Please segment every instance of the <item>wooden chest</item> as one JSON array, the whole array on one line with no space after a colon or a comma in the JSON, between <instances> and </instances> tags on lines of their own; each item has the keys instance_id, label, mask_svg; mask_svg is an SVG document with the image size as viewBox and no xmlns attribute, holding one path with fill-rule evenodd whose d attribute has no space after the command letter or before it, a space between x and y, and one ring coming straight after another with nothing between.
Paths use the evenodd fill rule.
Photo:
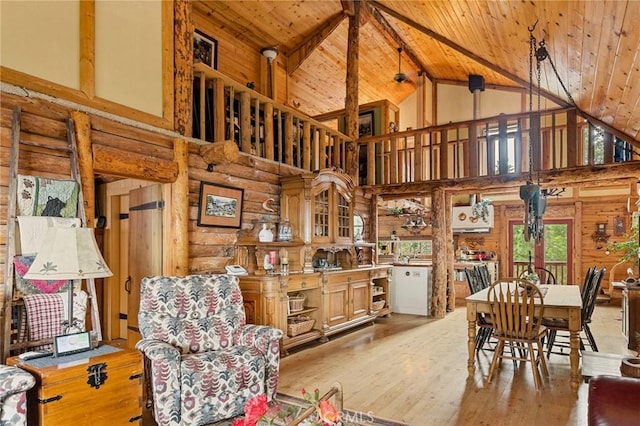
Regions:
<instances>
[{"instance_id":1,"label":"wooden chest","mask_svg":"<svg viewBox=\"0 0 640 426\"><path fill-rule=\"evenodd\" d=\"M16 357L9 358L6 363L18 366L34 375L37 384L28 392L28 425L60 426L67 425L110 425L142 424L143 363L141 354L137 351L104 345L92 351L56 358L43 358L24 361Z\"/></svg>"}]
</instances>

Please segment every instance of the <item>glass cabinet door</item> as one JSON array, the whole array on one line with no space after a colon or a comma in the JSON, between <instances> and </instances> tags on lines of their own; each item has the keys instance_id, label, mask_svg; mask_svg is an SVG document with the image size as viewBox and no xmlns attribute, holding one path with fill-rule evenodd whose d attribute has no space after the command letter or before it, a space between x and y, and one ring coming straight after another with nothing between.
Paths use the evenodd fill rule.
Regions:
<instances>
[{"instance_id":1,"label":"glass cabinet door","mask_svg":"<svg viewBox=\"0 0 640 426\"><path fill-rule=\"evenodd\" d=\"M349 201L341 193L337 192L337 230L339 239L346 239L350 241L352 237L351 232L352 227L351 224L352 216Z\"/></svg>"},{"instance_id":2,"label":"glass cabinet door","mask_svg":"<svg viewBox=\"0 0 640 426\"><path fill-rule=\"evenodd\" d=\"M314 224L313 232L314 238L323 237L329 237L329 194L330 194L328 189L327 189L320 192L314 196L314 219L313 226Z\"/></svg>"}]
</instances>

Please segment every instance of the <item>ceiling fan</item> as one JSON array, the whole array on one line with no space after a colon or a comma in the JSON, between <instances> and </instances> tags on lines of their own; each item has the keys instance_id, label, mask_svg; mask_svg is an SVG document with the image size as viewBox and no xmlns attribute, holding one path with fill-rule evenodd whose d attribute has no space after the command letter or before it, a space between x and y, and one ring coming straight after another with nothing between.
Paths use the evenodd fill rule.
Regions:
<instances>
[{"instance_id":1,"label":"ceiling fan","mask_svg":"<svg viewBox=\"0 0 640 426\"><path fill-rule=\"evenodd\" d=\"M398 52L398 73L395 74L393 78L395 82L400 83L406 82L410 80L407 74L402 72L401 67L401 57L403 49L401 45L397 50Z\"/></svg>"}]
</instances>

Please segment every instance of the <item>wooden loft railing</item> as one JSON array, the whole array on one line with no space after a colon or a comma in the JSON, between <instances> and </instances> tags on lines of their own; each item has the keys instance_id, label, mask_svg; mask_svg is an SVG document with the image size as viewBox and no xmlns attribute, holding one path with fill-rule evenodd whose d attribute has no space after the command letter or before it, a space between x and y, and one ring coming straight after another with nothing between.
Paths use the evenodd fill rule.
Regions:
<instances>
[{"instance_id":1,"label":"wooden loft railing","mask_svg":"<svg viewBox=\"0 0 640 426\"><path fill-rule=\"evenodd\" d=\"M461 122L359 139L360 163L366 161L366 168L361 169L360 185L381 185L472 177L504 175L529 172L529 120L533 122L534 145L533 170L550 170L602 163L614 163L614 140L611 134L604 132L604 151L600 156L595 155L593 136L590 124L577 116L574 108L540 111L530 120L528 113L512 114L471 121ZM630 160L632 156L627 153L622 161Z\"/></svg>"},{"instance_id":2,"label":"wooden loft railing","mask_svg":"<svg viewBox=\"0 0 640 426\"><path fill-rule=\"evenodd\" d=\"M238 143L239 151L310 171L331 167L346 168L346 144L351 141L347 136L293 109L276 103L272 100L202 64L194 64L194 137L213 142L232 140Z\"/></svg>"}]
</instances>

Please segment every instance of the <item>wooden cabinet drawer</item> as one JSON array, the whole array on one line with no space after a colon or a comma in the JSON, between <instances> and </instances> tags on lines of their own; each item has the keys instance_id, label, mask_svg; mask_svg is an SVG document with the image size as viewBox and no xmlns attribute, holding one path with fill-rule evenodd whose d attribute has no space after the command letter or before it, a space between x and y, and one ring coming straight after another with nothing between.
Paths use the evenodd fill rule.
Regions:
<instances>
[{"instance_id":1,"label":"wooden cabinet drawer","mask_svg":"<svg viewBox=\"0 0 640 426\"><path fill-rule=\"evenodd\" d=\"M372 279L383 278L388 277L390 268L376 268L378 269L373 269L371 272L371 277Z\"/></svg>"},{"instance_id":2,"label":"wooden cabinet drawer","mask_svg":"<svg viewBox=\"0 0 640 426\"><path fill-rule=\"evenodd\" d=\"M332 273L328 274L327 279L327 283L331 286L333 285L348 284L359 281L369 281L370 271L366 270L361 271L350 271L346 273Z\"/></svg>"},{"instance_id":3,"label":"wooden cabinet drawer","mask_svg":"<svg viewBox=\"0 0 640 426\"><path fill-rule=\"evenodd\" d=\"M314 289L319 287L319 280L317 274L310 275L293 276L289 279L288 288L288 292L304 290L309 289Z\"/></svg>"}]
</instances>

